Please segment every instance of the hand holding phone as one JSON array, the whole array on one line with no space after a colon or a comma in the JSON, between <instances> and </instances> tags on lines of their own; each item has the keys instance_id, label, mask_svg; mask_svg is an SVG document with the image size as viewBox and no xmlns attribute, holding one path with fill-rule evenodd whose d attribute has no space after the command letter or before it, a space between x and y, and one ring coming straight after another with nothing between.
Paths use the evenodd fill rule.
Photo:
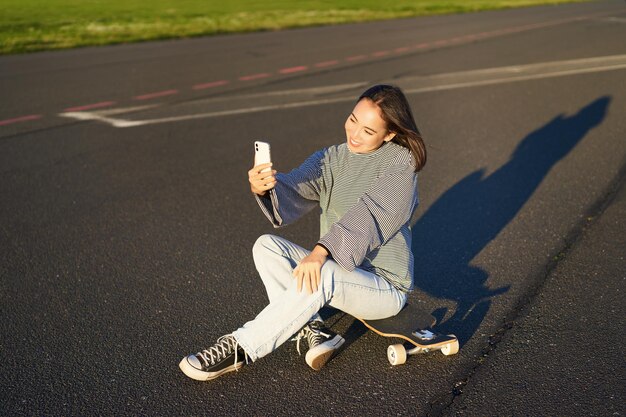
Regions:
<instances>
[{"instance_id":1,"label":"hand holding phone","mask_svg":"<svg viewBox=\"0 0 626 417\"><path fill-rule=\"evenodd\" d=\"M255 159L254 166L248 173L252 192L261 196L265 195L268 190L274 188L276 181L275 175L276 171L271 169L272 163L271 164L270 147L267 142L255 141Z\"/></svg>"}]
</instances>

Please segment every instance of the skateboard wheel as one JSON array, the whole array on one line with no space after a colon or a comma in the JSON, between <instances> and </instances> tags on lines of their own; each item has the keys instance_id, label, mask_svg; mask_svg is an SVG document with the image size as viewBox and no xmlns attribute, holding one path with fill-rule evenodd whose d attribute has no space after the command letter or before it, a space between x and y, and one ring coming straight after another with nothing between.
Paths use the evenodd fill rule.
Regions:
<instances>
[{"instance_id":1,"label":"skateboard wheel","mask_svg":"<svg viewBox=\"0 0 626 417\"><path fill-rule=\"evenodd\" d=\"M441 350L442 353L447 356L457 354L459 350L459 344L458 340L454 340L454 341L442 347Z\"/></svg>"},{"instance_id":2,"label":"skateboard wheel","mask_svg":"<svg viewBox=\"0 0 626 417\"><path fill-rule=\"evenodd\" d=\"M406 350L402 344L397 344L393 345L390 345L387 350L387 356L390 364L395 366L400 365L405 363L407 358L407 354Z\"/></svg>"}]
</instances>

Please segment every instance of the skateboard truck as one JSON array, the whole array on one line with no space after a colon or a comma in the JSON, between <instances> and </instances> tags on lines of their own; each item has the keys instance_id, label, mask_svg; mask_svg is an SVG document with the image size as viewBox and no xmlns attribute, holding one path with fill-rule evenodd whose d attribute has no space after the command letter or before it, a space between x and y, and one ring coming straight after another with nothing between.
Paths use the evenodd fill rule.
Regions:
<instances>
[{"instance_id":1,"label":"skateboard truck","mask_svg":"<svg viewBox=\"0 0 626 417\"><path fill-rule=\"evenodd\" d=\"M378 320L369 320L358 318L367 328L382 336L403 339L405 344L398 344L390 345L387 350L387 358L392 365L405 364L407 356L440 350L444 356L455 355L459 350L459 342L455 335L443 335L431 330L435 323L435 318L412 304L408 304L395 316Z\"/></svg>"}]
</instances>

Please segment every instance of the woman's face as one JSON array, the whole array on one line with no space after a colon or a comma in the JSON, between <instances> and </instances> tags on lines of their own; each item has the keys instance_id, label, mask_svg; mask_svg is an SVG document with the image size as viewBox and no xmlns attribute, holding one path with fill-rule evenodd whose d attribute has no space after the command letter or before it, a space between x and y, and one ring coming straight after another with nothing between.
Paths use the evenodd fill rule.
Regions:
<instances>
[{"instance_id":1,"label":"woman's face","mask_svg":"<svg viewBox=\"0 0 626 417\"><path fill-rule=\"evenodd\" d=\"M345 125L347 144L350 151L354 153L369 153L379 148L384 143L394 138L395 134L387 130L386 122L382 119L379 106L369 99L365 98L359 101L356 105L346 121Z\"/></svg>"}]
</instances>

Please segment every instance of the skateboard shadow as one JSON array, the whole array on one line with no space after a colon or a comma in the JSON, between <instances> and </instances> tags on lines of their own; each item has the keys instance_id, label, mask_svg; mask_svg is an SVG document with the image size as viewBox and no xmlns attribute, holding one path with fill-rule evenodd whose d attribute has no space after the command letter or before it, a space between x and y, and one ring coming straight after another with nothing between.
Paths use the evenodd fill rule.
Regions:
<instances>
[{"instance_id":1,"label":"skateboard shadow","mask_svg":"<svg viewBox=\"0 0 626 417\"><path fill-rule=\"evenodd\" d=\"M492 288L485 284L490 275L481 268L471 265L472 260L493 240L520 211L552 167L572 150L590 130L599 125L606 116L611 97L605 96L597 99L570 116L561 114L543 126L524 137L506 163L487 177L483 169L472 172L444 192L415 223L412 229L412 249L415 259L414 277L416 290L409 300L421 297L420 292L436 298L454 301L456 307L450 318L442 322L446 309L437 309L432 313L439 319L436 328L439 333L454 333L462 345L470 339L479 327L489 310L493 297L508 292L510 285Z\"/></svg>"}]
</instances>

